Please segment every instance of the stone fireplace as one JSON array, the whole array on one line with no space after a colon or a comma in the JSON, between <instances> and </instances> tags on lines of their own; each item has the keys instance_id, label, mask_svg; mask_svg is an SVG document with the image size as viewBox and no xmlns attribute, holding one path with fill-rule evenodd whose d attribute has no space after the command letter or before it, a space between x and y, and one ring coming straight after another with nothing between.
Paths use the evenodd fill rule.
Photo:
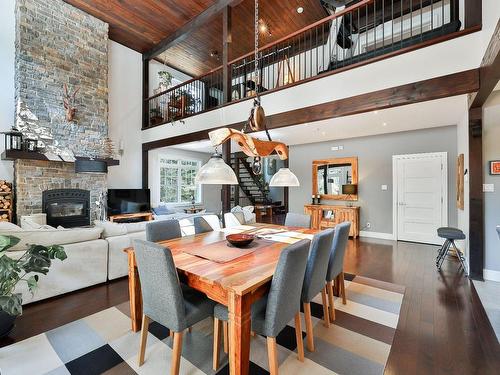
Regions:
<instances>
[{"instance_id":1,"label":"stone fireplace","mask_svg":"<svg viewBox=\"0 0 500 375\"><path fill-rule=\"evenodd\" d=\"M100 158L105 155L103 140L108 136L108 94L107 90L108 56L108 24L60 0L16 0L15 87L16 102L36 116L31 132L50 136L39 140L62 149L71 151L75 156ZM97 207L95 203L100 193L107 190L107 174L89 173L75 173L75 164L57 161L17 159L14 163L14 182L17 216L42 212L43 191L58 189L82 189L90 192L89 212L92 219L96 217ZM63 98L65 84L71 92L79 89L75 102L76 111L75 121L66 122ZM16 122L19 127L22 121L18 115Z\"/></svg>"}]
</instances>

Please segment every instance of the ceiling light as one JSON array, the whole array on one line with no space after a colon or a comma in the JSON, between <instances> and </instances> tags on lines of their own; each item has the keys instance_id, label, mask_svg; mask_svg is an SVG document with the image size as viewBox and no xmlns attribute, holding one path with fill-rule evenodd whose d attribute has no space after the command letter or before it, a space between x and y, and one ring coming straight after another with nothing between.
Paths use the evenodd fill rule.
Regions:
<instances>
[{"instance_id":1,"label":"ceiling light","mask_svg":"<svg viewBox=\"0 0 500 375\"><path fill-rule=\"evenodd\" d=\"M225 163L223 159L221 154L215 152L211 157L207 163L200 168L195 178L195 184L214 184L237 185L238 183L237 177L231 167Z\"/></svg>"},{"instance_id":2,"label":"ceiling light","mask_svg":"<svg viewBox=\"0 0 500 375\"><path fill-rule=\"evenodd\" d=\"M294 174L287 168L282 168L275 174L274 174L269 183L269 186L274 187L296 187L300 186L299 181L295 174Z\"/></svg>"},{"instance_id":3,"label":"ceiling light","mask_svg":"<svg viewBox=\"0 0 500 375\"><path fill-rule=\"evenodd\" d=\"M324 131L322 131L321 134L322 136L326 136L326 132Z\"/></svg>"},{"instance_id":4,"label":"ceiling light","mask_svg":"<svg viewBox=\"0 0 500 375\"><path fill-rule=\"evenodd\" d=\"M384 122L382 124L384 127L388 125L386 124L388 123Z\"/></svg>"},{"instance_id":5,"label":"ceiling light","mask_svg":"<svg viewBox=\"0 0 500 375\"><path fill-rule=\"evenodd\" d=\"M378 111L376 110L373 112L376 116L378 113Z\"/></svg>"},{"instance_id":6,"label":"ceiling light","mask_svg":"<svg viewBox=\"0 0 500 375\"><path fill-rule=\"evenodd\" d=\"M299 6L296 10L298 14L302 14L304 10L304 8L300 6L300 8Z\"/></svg>"}]
</instances>

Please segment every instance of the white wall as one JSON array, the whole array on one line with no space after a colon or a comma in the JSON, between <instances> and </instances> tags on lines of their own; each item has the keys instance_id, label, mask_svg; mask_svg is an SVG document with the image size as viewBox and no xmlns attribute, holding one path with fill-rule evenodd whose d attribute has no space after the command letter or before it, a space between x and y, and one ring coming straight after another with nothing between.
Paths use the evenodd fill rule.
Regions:
<instances>
[{"instance_id":1,"label":"white wall","mask_svg":"<svg viewBox=\"0 0 500 375\"><path fill-rule=\"evenodd\" d=\"M142 170L141 145L140 140L141 136L142 112L142 55L113 41L109 41L109 54L108 58L109 70L108 76L109 110L108 131L117 148L122 143L124 152L119 158L121 165L109 167L108 182L109 188L140 188L142 184Z\"/></svg>"},{"instance_id":2,"label":"white wall","mask_svg":"<svg viewBox=\"0 0 500 375\"><path fill-rule=\"evenodd\" d=\"M0 131L5 131L10 129L14 123L15 113L14 83L15 35L15 19L14 14L15 4L15 0L2 0L0 15L0 110ZM13 181L13 167L11 161L0 161L0 179L4 179L9 181ZM1 134L0 141L0 153L4 151L4 138Z\"/></svg>"},{"instance_id":3,"label":"white wall","mask_svg":"<svg viewBox=\"0 0 500 375\"><path fill-rule=\"evenodd\" d=\"M206 153L184 150L168 147L152 150L148 152L148 164L149 168L148 173L148 180L151 193L151 203L153 207L157 207L160 202L160 182L159 161L160 155L167 155L173 158L183 158L195 160L200 160L204 164L207 162L211 155ZM209 212L218 214L221 210L221 185L202 185L202 196L201 198L202 204L207 210ZM187 205L171 204L171 206L178 209Z\"/></svg>"},{"instance_id":4,"label":"white wall","mask_svg":"<svg viewBox=\"0 0 500 375\"><path fill-rule=\"evenodd\" d=\"M495 91L490 97L483 107L483 163L484 167L483 171L485 184L493 184L495 192L484 192L485 248L485 253L484 278L497 281L500 281L500 241L496 231L495 227L500 224L500 176L489 174L489 161L494 160L500 160L500 149L498 142L500 139L500 91Z\"/></svg>"},{"instance_id":5,"label":"white wall","mask_svg":"<svg viewBox=\"0 0 500 375\"><path fill-rule=\"evenodd\" d=\"M192 78L192 77L163 64L162 64L155 60L151 60L149 64L149 94L150 96L154 95L154 90L158 88L159 84L158 72L163 71L167 71L171 73L174 79L183 82L188 80Z\"/></svg>"}]
</instances>

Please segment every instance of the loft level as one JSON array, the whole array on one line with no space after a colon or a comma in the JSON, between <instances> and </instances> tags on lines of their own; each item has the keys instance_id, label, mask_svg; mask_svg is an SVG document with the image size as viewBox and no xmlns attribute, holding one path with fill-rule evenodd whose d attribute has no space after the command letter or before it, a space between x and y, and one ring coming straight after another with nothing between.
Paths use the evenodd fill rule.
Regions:
<instances>
[{"instance_id":1,"label":"loft level","mask_svg":"<svg viewBox=\"0 0 500 375\"><path fill-rule=\"evenodd\" d=\"M451 0L436 1L426 0L412 2L379 0L362 0L286 37L259 49L257 75L260 77L256 85L255 61L253 52L228 62L226 77L222 66L206 74L189 80L167 90L145 99L143 129L177 121L207 111L218 108L227 103L233 103L255 96L257 92L262 95L386 58L418 49L472 32L477 31L479 27L464 28L459 18L459 1Z\"/></svg>"}]
</instances>

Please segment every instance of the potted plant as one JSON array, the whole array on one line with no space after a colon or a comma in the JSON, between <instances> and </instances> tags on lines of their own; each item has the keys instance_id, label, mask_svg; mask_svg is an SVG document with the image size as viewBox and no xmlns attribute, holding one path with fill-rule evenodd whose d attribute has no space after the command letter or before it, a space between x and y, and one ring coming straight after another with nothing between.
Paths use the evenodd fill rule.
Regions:
<instances>
[{"instance_id":1,"label":"potted plant","mask_svg":"<svg viewBox=\"0 0 500 375\"><path fill-rule=\"evenodd\" d=\"M167 90L170 86L171 86L173 77L171 73L167 71L159 71L158 74L159 81L160 81L158 89L161 91L159 92Z\"/></svg>"},{"instance_id":2,"label":"potted plant","mask_svg":"<svg viewBox=\"0 0 500 375\"><path fill-rule=\"evenodd\" d=\"M19 243L20 239L13 236L0 235L0 337L6 336L11 331L16 317L22 313L22 297L20 293L15 293L14 290L17 284L22 282L26 282L31 294L36 289L40 274L46 275L49 271L51 265L51 261L55 259L64 260L67 256L62 246L58 245L47 246L37 245L29 245L28 249L17 259L11 258L4 252Z\"/></svg>"},{"instance_id":3,"label":"potted plant","mask_svg":"<svg viewBox=\"0 0 500 375\"><path fill-rule=\"evenodd\" d=\"M160 107L156 107L151 109L150 110L150 123L153 125L162 123L163 121L162 111L161 111Z\"/></svg>"}]
</instances>

